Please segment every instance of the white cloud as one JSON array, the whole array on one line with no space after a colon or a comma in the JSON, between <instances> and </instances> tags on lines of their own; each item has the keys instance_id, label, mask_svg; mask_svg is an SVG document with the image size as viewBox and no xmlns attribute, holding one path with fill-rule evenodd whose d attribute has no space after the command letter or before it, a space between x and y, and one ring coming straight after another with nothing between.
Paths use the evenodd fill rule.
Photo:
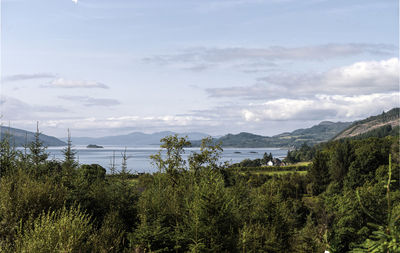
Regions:
<instances>
[{"instance_id":1,"label":"white cloud","mask_svg":"<svg viewBox=\"0 0 400 253\"><path fill-rule=\"evenodd\" d=\"M76 5L78 2L78 0L72 0L72 3L73 1Z\"/></svg>"},{"instance_id":2,"label":"white cloud","mask_svg":"<svg viewBox=\"0 0 400 253\"><path fill-rule=\"evenodd\" d=\"M306 97L314 96L316 94L343 95L360 95L398 91L399 87L399 58L392 58L387 60L377 61L369 61L357 62L351 65L333 69L323 73L313 73L293 74L289 73L270 75L267 77L259 79L259 83L249 86L232 87L207 89L206 92L212 97L240 97L265 100L281 98Z\"/></svg>"},{"instance_id":3,"label":"white cloud","mask_svg":"<svg viewBox=\"0 0 400 253\"><path fill-rule=\"evenodd\" d=\"M71 80L67 80L63 78L57 78L49 83L48 85L43 85L43 87L60 88L98 88L107 89L110 88L106 85L102 83L94 81L83 81Z\"/></svg>"},{"instance_id":4,"label":"white cloud","mask_svg":"<svg viewBox=\"0 0 400 253\"><path fill-rule=\"evenodd\" d=\"M316 95L315 97L307 99L293 99L283 98L269 101L257 104L251 104L241 110L242 118L249 122L256 122L272 120L284 121L291 120L322 120L326 119L337 120L337 119L344 120L353 120L380 113L383 110L388 110L399 105L399 95L396 91L392 93L381 93L366 95L347 96L343 95Z\"/></svg>"},{"instance_id":5,"label":"white cloud","mask_svg":"<svg viewBox=\"0 0 400 253\"><path fill-rule=\"evenodd\" d=\"M399 58L392 58L387 60L378 61L358 62L352 65L332 70L328 72L320 79L330 87L340 89L349 87L357 88L369 87L367 88L375 87L379 89L389 90L393 90L399 82Z\"/></svg>"}]
</instances>

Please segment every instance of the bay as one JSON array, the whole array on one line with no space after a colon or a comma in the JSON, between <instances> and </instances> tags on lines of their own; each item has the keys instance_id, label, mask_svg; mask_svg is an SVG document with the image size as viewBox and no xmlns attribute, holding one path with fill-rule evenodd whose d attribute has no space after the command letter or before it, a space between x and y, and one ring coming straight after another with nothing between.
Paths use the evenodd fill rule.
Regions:
<instances>
[{"instance_id":1,"label":"bay","mask_svg":"<svg viewBox=\"0 0 400 253\"><path fill-rule=\"evenodd\" d=\"M106 168L108 173L112 161L114 156L115 164L117 170L121 169L122 155L125 149L125 147L119 146L102 146L105 148L88 148L85 146L74 146L73 148L76 152L76 158L80 164L98 164ZM157 146L153 145L154 146L136 146L126 147L126 150L128 170L133 173L152 173L158 171L151 163L150 155L156 154L161 149ZM219 162L237 163L245 159L253 159L262 158L264 153L272 153L273 157L283 159L287 153L287 149L275 148L224 148ZM49 158L61 161L63 160L63 156L62 152L65 147L49 147L46 152L49 153ZM186 160L191 153L200 151L200 148L185 148L185 152L182 157Z\"/></svg>"}]
</instances>

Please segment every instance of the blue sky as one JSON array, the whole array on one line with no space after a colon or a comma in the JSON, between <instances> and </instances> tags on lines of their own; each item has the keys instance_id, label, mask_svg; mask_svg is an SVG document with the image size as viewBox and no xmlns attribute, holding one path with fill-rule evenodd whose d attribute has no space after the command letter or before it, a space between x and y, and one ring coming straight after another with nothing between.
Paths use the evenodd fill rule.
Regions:
<instances>
[{"instance_id":1,"label":"blue sky","mask_svg":"<svg viewBox=\"0 0 400 253\"><path fill-rule=\"evenodd\" d=\"M348 121L359 119L399 106L399 66L398 59L399 37L399 8L397 0L362 1L292 0L149 0L143 1L123 0L2 0L1 5L1 99L2 123L34 131L37 120L44 133L63 137L69 127L74 136L98 136L128 133L133 131L152 132L167 130L180 132L199 131L215 135L245 131L266 135L271 135L311 126L325 120Z\"/></svg>"}]
</instances>

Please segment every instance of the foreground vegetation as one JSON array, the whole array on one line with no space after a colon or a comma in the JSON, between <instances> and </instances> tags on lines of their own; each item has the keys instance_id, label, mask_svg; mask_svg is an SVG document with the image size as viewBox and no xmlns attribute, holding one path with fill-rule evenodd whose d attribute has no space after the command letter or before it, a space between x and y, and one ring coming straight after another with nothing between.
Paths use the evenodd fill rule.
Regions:
<instances>
[{"instance_id":1,"label":"foreground vegetation","mask_svg":"<svg viewBox=\"0 0 400 253\"><path fill-rule=\"evenodd\" d=\"M20 152L10 146L9 139L4 138L0 146L0 250L4 252L320 252L326 250L333 252L400 252L400 193L399 138L391 136L383 138L331 142L318 148L311 156L312 164L305 173L252 173L233 169L219 162L221 148L207 139L203 140L200 151L191 155L187 162L181 157L188 140L174 136L163 138L161 148L166 150L166 156L158 154L151 157L159 171L151 175L147 173L136 178L127 172L125 155L119 173L113 169L111 175L106 175L106 170L98 165L78 165L75 160L75 154L70 143L64 151L65 161L49 161L37 133L35 141Z\"/></svg>"}]
</instances>

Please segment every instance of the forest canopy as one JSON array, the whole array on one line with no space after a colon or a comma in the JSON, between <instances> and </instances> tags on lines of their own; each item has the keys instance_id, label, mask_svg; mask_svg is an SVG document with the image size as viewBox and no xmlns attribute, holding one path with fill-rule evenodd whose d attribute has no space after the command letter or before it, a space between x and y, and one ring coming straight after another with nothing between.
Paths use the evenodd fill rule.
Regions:
<instances>
[{"instance_id":1,"label":"forest canopy","mask_svg":"<svg viewBox=\"0 0 400 253\"><path fill-rule=\"evenodd\" d=\"M71 141L64 150L64 161L49 160L45 149L40 141L38 132L34 141L23 150L16 150L4 137L0 147L0 250L7 252L231 252L322 252L326 250L333 252L398 252L400 239L400 189L399 138L395 136L333 141L312 149L302 147L312 161L306 173L291 173L275 175L239 171L220 161L221 147L213 143L211 139L203 139L199 152L191 154L186 162L182 157L189 140L174 135L163 138L161 148L166 151L166 156L159 153L151 157L158 170L155 174L133 175L127 171L126 162L122 161L122 168L115 169L108 175L105 168L95 164L77 164Z\"/></svg>"}]
</instances>

